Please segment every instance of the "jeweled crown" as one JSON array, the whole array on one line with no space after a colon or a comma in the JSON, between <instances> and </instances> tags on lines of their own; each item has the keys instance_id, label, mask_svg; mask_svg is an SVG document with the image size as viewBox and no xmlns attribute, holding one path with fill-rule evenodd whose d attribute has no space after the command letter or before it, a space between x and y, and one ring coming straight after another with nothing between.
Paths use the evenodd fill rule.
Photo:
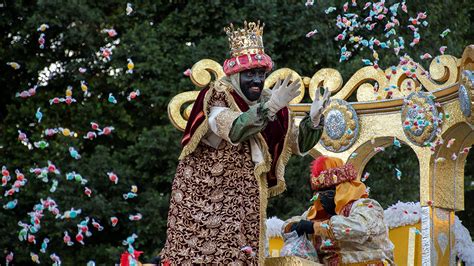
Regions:
<instances>
[{"instance_id":1,"label":"jeweled crown","mask_svg":"<svg viewBox=\"0 0 474 266\"><path fill-rule=\"evenodd\" d=\"M245 54L260 54L264 53L264 49L262 37L265 24L260 25L260 21L247 23L245 20L244 24L244 28L239 28L235 29L232 22L229 27L225 27L224 30L228 36L229 43L230 49L230 53L232 57L236 57Z\"/></svg>"}]
</instances>

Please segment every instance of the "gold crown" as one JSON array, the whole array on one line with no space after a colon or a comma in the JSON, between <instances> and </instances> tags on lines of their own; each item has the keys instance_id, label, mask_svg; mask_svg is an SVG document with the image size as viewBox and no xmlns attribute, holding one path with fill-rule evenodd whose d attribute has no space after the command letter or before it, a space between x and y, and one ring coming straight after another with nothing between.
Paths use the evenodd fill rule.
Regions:
<instances>
[{"instance_id":1,"label":"gold crown","mask_svg":"<svg viewBox=\"0 0 474 266\"><path fill-rule=\"evenodd\" d=\"M229 43L230 49L230 53L232 57L236 57L245 54L259 54L264 53L264 49L262 37L263 33L264 23L260 26L260 21L247 23L245 20L244 24L244 28L240 28L234 29L232 22L229 27L225 27L224 30L228 36Z\"/></svg>"}]
</instances>

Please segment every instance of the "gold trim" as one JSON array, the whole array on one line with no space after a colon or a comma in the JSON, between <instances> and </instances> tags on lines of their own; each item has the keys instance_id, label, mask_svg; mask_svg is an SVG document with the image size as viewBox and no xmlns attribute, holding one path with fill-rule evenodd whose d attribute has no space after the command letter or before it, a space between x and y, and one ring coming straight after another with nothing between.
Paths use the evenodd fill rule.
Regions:
<instances>
[{"instance_id":1,"label":"gold trim","mask_svg":"<svg viewBox=\"0 0 474 266\"><path fill-rule=\"evenodd\" d=\"M265 261L265 253L266 231L266 210L268 202L268 189L266 177L265 173L271 170L271 158L269 153L268 148L260 132L257 136L258 140L263 145L264 161L255 166L254 171L256 180L257 180L259 188L260 200L260 219L259 250L259 265L263 265Z\"/></svg>"},{"instance_id":2,"label":"gold trim","mask_svg":"<svg viewBox=\"0 0 474 266\"><path fill-rule=\"evenodd\" d=\"M415 233L416 227L410 227L409 231L408 242L408 249L407 262L407 266L414 266L415 260Z\"/></svg>"},{"instance_id":3,"label":"gold trim","mask_svg":"<svg viewBox=\"0 0 474 266\"><path fill-rule=\"evenodd\" d=\"M232 125L235 120L235 119L239 117L241 113L227 109L222 111L216 116L217 131L217 135L222 138L226 141L230 143L232 143L232 142L229 137L230 132L232 128Z\"/></svg>"},{"instance_id":4,"label":"gold trim","mask_svg":"<svg viewBox=\"0 0 474 266\"><path fill-rule=\"evenodd\" d=\"M260 54L264 54L264 50L263 47L249 47L247 48L246 48L235 50L230 53L232 57L236 58L243 55Z\"/></svg>"}]
</instances>

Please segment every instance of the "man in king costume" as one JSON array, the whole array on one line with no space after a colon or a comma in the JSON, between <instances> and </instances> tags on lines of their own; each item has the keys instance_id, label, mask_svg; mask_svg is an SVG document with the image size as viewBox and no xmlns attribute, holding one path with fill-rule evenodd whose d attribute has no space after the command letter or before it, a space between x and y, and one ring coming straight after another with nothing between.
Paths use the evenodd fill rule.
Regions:
<instances>
[{"instance_id":1,"label":"man in king costume","mask_svg":"<svg viewBox=\"0 0 474 266\"><path fill-rule=\"evenodd\" d=\"M317 251L321 261L326 265L331 266L345 265L349 266L374 266L393 265L393 246L388 235L388 229L384 221L384 211L378 202L368 197L365 184L358 180L356 171L351 164L344 164L340 158L321 156L313 161L311 172L311 187L314 192L313 205L301 216L293 217L285 222L283 228L284 234L295 230L299 236L306 234L313 244Z\"/></svg>"},{"instance_id":2,"label":"man in king costume","mask_svg":"<svg viewBox=\"0 0 474 266\"><path fill-rule=\"evenodd\" d=\"M224 62L225 77L212 83L201 91L196 100L187 123L182 142L183 148L173 183L168 220L167 239L161 257L163 264L174 265L207 264L232 265L255 265L264 263L265 220L266 216L267 198L282 193L285 189L284 173L286 164L292 154L303 155L316 145L322 133L322 111L329 98L329 91L325 90L321 100L318 92L309 113L296 128L288 109L289 102L299 94L300 81L290 82L291 77L287 77L284 81L278 80L272 90L263 88L266 75L273 67L272 59L264 52L262 37L264 24L246 22L243 29L234 29L233 25L225 29L230 45L230 58Z\"/></svg>"}]
</instances>

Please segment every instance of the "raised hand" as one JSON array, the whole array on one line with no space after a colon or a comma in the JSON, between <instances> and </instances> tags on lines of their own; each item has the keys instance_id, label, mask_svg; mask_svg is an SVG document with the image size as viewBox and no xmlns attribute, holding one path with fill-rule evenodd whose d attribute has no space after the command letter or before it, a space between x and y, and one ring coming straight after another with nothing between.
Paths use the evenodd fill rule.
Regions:
<instances>
[{"instance_id":1,"label":"raised hand","mask_svg":"<svg viewBox=\"0 0 474 266\"><path fill-rule=\"evenodd\" d=\"M330 94L331 94L328 88L325 88L324 91L322 98L321 99L319 87L315 94L315 98L311 106L310 113L311 120L313 124L313 127L317 127L320 124L321 120L322 113L324 109L328 104L330 100Z\"/></svg>"},{"instance_id":2,"label":"raised hand","mask_svg":"<svg viewBox=\"0 0 474 266\"><path fill-rule=\"evenodd\" d=\"M299 80L295 82L289 83L291 79L291 75L288 75L283 81L279 80L276 82L272 90L272 94L269 101L265 104L269 109L271 115L275 114L284 107L288 106L289 102L300 94L299 88L300 84Z\"/></svg>"}]
</instances>

